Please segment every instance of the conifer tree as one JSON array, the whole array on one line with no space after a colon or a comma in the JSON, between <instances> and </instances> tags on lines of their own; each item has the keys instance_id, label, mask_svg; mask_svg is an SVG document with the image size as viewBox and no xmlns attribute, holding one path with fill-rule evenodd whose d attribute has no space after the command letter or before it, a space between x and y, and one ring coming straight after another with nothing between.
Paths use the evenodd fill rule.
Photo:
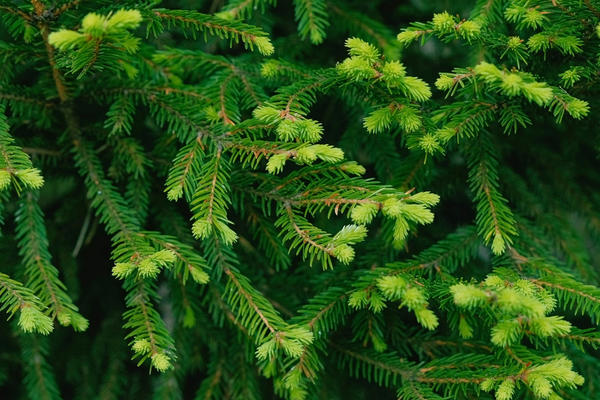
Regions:
<instances>
[{"instance_id":1,"label":"conifer tree","mask_svg":"<svg viewBox=\"0 0 600 400\"><path fill-rule=\"evenodd\" d=\"M7 399L404 399L598 399L600 356L600 193L600 140L597 117L600 62L600 1L594 0L359 1L297 0L150 1L0 0L0 221L2 265L0 269L0 394Z\"/></svg>"}]
</instances>

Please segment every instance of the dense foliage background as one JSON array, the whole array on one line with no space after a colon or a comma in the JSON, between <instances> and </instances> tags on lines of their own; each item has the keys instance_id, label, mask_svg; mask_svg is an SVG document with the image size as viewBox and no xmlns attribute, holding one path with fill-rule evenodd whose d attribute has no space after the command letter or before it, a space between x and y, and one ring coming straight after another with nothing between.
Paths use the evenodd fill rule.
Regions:
<instances>
[{"instance_id":1,"label":"dense foliage background","mask_svg":"<svg viewBox=\"0 0 600 400\"><path fill-rule=\"evenodd\" d=\"M598 357L600 197L598 107L600 4L597 0L359 1L294 0L132 1L0 1L0 218L1 224L0 308L10 320L0 325L0 397L39 399L395 399L484 398L598 399Z\"/></svg>"}]
</instances>

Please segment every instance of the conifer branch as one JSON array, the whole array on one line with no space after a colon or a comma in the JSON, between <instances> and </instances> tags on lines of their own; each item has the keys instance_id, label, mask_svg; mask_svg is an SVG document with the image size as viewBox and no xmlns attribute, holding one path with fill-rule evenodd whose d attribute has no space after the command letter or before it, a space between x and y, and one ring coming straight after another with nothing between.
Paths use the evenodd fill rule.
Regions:
<instances>
[{"instance_id":1,"label":"conifer branch","mask_svg":"<svg viewBox=\"0 0 600 400\"><path fill-rule=\"evenodd\" d=\"M249 292L244 289L238 278L231 269L226 267L223 271L229 278L232 283L237 289L243 297L244 297L248 304L271 334L275 334L276 330L265 316L263 312L255 302L252 296Z\"/></svg>"},{"instance_id":2,"label":"conifer branch","mask_svg":"<svg viewBox=\"0 0 600 400\"><path fill-rule=\"evenodd\" d=\"M54 51L48 40L48 26L40 23L57 91L62 104L61 108L75 152L75 161L89 189L88 195L92 200L91 206L96 208L108 234L114 235L116 257L127 257L127 249L133 260L140 259L146 253L132 235L137 229L137 221L118 192L114 188L111 182L104 178L100 163L81 135L78 121L74 113L64 85L62 76L56 65L54 58ZM171 366L173 342L157 313L148 302L153 293L144 281L126 281L124 286L130 290L125 300L130 309L123 314L128 320L124 326L133 330L128 336L135 338L131 345L136 357L141 357L141 362L149 358L153 367L160 371L168 370ZM44 6L40 3L36 9L39 16L44 12ZM129 274L131 264L121 264L127 267L125 274ZM120 248L119 243L124 244L128 249ZM150 261L146 265L150 268L154 263Z\"/></svg>"},{"instance_id":3,"label":"conifer branch","mask_svg":"<svg viewBox=\"0 0 600 400\"><path fill-rule=\"evenodd\" d=\"M28 334L19 336L21 351L25 362L24 369L25 373L23 379L29 397L44 400L59 400L62 398L55 377L47 360L49 353L48 342L43 338Z\"/></svg>"},{"instance_id":4,"label":"conifer branch","mask_svg":"<svg viewBox=\"0 0 600 400\"><path fill-rule=\"evenodd\" d=\"M22 149L14 144L14 140L9 133L9 128L5 113L4 115L5 106L0 103L0 191L4 190L12 183L18 194L23 188L34 189L38 189L42 186L44 181L38 169L34 168L28 155L24 153Z\"/></svg>"},{"instance_id":5,"label":"conifer branch","mask_svg":"<svg viewBox=\"0 0 600 400\"><path fill-rule=\"evenodd\" d=\"M303 241L310 245L315 247L321 251L333 257L333 250L329 249L322 245L314 241L306 231L301 229L296 222L294 218L295 218L290 205L285 206L285 210L293 229L296 231ZM321 233L317 236L323 236Z\"/></svg>"},{"instance_id":6,"label":"conifer branch","mask_svg":"<svg viewBox=\"0 0 600 400\"><path fill-rule=\"evenodd\" d=\"M6 274L0 273L0 311L6 311L10 318L16 311L20 311L18 324L19 328L26 333L34 331L43 334L49 334L53 329L53 323L51 318L44 314L45 306L33 292L21 283L12 279Z\"/></svg>"},{"instance_id":7,"label":"conifer branch","mask_svg":"<svg viewBox=\"0 0 600 400\"><path fill-rule=\"evenodd\" d=\"M326 2L323 0L294 0L295 10L295 16L298 23L298 30L303 40L308 36L313 44L319 44L324 40L325 30L329 24L327 19Z\"/></svg>"},{"instance_id":8,"label":"conifer branch","mask_svg":"<svg viewBox=\"0 0 600 400\"><path fill-rule=\"evenodd\" d=\"M183 28L184 32L191 31L191 35L194 39L198 33L209 33L233 42L241 41L246 46L252 50L255 45L259 52L265 55L269 55L273 53L274 49L270 41L264 32L259 28L239 22L226 20L218 17L199 13L194 11L180 10L154 9L147 16L151 19L146 30L156 36L166 28L170 28L176 26Z\"/></svg>"},{"instance_id":9,"label":"conifer branch","mask_svg":"<svg viewBox=\"0 0 600 400\"><path fill-rule=\"evenodd\" d=\"M173 161L173 165L169 173L166 184L167 197L171 200L175 200L180 198L184 193L189 202L191 195L195 192L195 187L196 183L194 177L199 174L200 166L200 162L202 159L204 147L200 135L197 138L181 149Z\"/></svg>"},{"instance_id":10,"label":"conifer branch","mask_svg":"<svg viewBox=\"0 0 600 400\"><path fill-rule=\"evenodd\" d=\"M470 183L477 209L477 216L476 220L480 234L487 243L492 242L492 251L496 254L501 254L511 244L516 233L515 221L511 210L506 206L507 201L498 191L497 161L494 156L492 145L489 140L485 140L484 136L480 136L479 145L471 155L470 166Z\"/></svg>"},{"instance_id":11,"label":"conifer branch","mask_svg":"<svg viewBox=\"0 0 600 400\"><path fill-rule=\"evenodd\" d=\"M196 184L196 189L192 197L190 204L193 214L194 224L192 229L195 237L200 238L206 238L214 232L227 244L231 244L237 239L237 235L228 225L230 222L227 217L227 206L230 201L229 194L228 180L230 167L229 162L223 155L223 150L219 147L209 160L202 165L199 173L200 177Z\"/></svg>"},{"instance_id":12,"label":"conifer branch","mask_svg":"<svg viewBox=\"0 0 600 400\"><path fill-rule=\"evenodd\" d=\"M15 2L0 0L0 215L4 268L0 273L0 311L14 320L14 335L21 348L3 350L0 378L1 390L51 400L70 394L78 396L180 398L197 389L196 398L233 399L339 397L390 390L402 399L487 398L510 400L525 396L537 400L594 396L600 293L594 284L600 197L586 187L598 181L593 155L598 141L594 131L598 76L596 6L587 0L483 0L456 6L464 15L436 9L436 0L421 6L417 22L404 27L395 39L389 20L378 15L386 4L319 0L293 0L289 15L272 0L235 0L207 5L208 14L129 0L112 5L105 1ZM53 330L54 320L82 331L87 324L72 301L85 310L91 310L98 327L73 339L71 330ZM400 59L401 48L432 38L439 40ZM409 5L394 12L399 21L417 18ZM130 367L129 357L161 374L144 374ZM12 363L24 367L22 383L13 380ZM459 68L439 73L435 59ZM102 258L108 245L113 266L109 272ZM112 279L120 280L126 307L119 307L119 288ZM119 324L124 326L128 346L120 346ZM198 388L187 387L191 375L200 377ZM475 225L457 228L473 215ZM53 332L51 343L36 337ZM343 36L347 55L338 55ZM280 58L264 59L273 53L277 44ZM95 377L93 371L105 369L105 377ZM316 261L325 271L309 268Z\"/></svg>"},{"instance_id":13,"label":"conifer branch","mask_svg":"<svg viewBox=\"0 0 600 400\"><path fill-rule=\"evenodd\" d=\"M66 286L59 280L58 271L51 263L51 257L48 249L49 245L43 220L44 216L37 202L37 195L29 192L24 194L22 201L16 215L17 224L16 235L19 245L19 253L23 257L27 279L27 286L33 290L41 300L51 311L52 318L57 318L61 325L71 325L75 330L80 331L86 330L88 323L86 319L78 313L78 309L73 303L66 291Z\"/></svg>"},{"instance_id":14,"label":"conifer branch","mask_svg":"<svg viewBox=\"0 0 600 400\"><path fill-rule=\"evenodd\" d=\"M259 10L263 13L267 7L271 5L275 5L276 1L274 0L233 0L228 2L224 9L218 14L237 19L241 19L248 18L252 15L254 11Z\"/></svg>"},{"instance_id":15,"label":"conifer branch","mask_svg":"<svg viewBox=\"0 0 600 400\"><path fill-rule=\"evenodd\" d=\"M154 290L147 282L141 281L126 281L125 286L127 292L126 302L128 309L123 315L126 320L124 327L132 330L125 338L132 338L131 347L135 353L134 358L140 358L139 365L147 359L151 359L151 365L160 372L164 372L172 367L171 364L175 357L173 340L170 336L160 316L151 303L153 297L156 297Z\"/></svg>"},{"instance_id":16,"label":"conifer branch","mask_svg":"<svg viewBox=\"0 0 600 400\"><path fill-rule=\"evenodd\" d=\"M181 275L184 285L190 276L195 283L202 284L208 282L210 276L204 271L209 269L208 263L203 257L199 255L195 249L190 246L180 242L173 237L160 234L156 232L137 232L136 235L147 240L159 248L168 250L173 254L176 260L173 267L173 273Z\"/></svg>"}]
</instances>

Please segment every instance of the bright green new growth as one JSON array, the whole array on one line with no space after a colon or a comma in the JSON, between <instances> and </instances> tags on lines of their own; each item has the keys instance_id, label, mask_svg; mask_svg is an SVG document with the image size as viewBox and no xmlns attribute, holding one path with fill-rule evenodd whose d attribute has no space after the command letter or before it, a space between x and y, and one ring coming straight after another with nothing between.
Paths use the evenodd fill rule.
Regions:
<instances>
[{"instance_id":1,"label":"bright green new growth","mask_svg":"<svg viewBox=\"0 0 600 400\"><path fill-rule=\"evenodd\" d=\"M600 214L597 127L600 7L595 1L487 0L446 2L417 0L400 5L390 1L250 0L163 2L122 1L0 1L0 219L3 265L0 269L0 310L8 322L0 325L0 392L32 399L92 398L213 399L468 399L588 399L597 398L600 306Z\"/></svg>"},{"instance_id":2,"label":"bright green new growth","mask_svg":"<svg viewBox=\"0 0 600 400\"><path fill-rule=\"evenodd\" d=\"M397 40L404 46L408 46L414 41L420 38L424 40L429 35L433 35L445 41L461 38L469 42L478 38L481 33L481 26L479 22L472 20L460 20L456 17L451 15L447 12L434 14L432 21L427 23L415 23L410 27L404 30L397 35Z\"/></svg>"},{"instance_id":3,"label":"bright green new growth","mask_svg":"<svg viewBox=\"0 0 600 400\"><path fill-rule=\"evenodd\" d=\"M477 312L479 308L488 308L498 322L491 329L491 342L496 345L501 346L513 345L519 341L525 330L530 335L535 335L541 337L550 337L568 334L572 328L570 323L557 316L546 316L555 308L555 300L548 292L538 288L528 280L520 280L516 282L503 281L498 275L489 275L481 287L470 284L457 284L450 287L454 302L458 307Z\"/></svg>"},{"instance_id":4,"label":"bright green new growth","mask_svg":"<svg viewBox=\"0 0 600 400\"><path fill-rule=\"evenodd\" d=\"M560 397L555 391L562 392L562 388L573 388L584 383L583 377L572 370L572 362L562 356L557 359L531 367L526 370L527 375L518 377L510 377L504 380L499 384L490 379L484 380L481 384L481 389L487 392L495 389L495 398L498 400L509 400L514 398L515 387L516 388L522 385L527 387L537 399L559 399Z\"/></svg>"},{"instance_id":5,"label":"bright green new growth","mask_svg":"<svg viewBox=\"0 0 600 400\"><path fill-rule=\"evenodd\" d=\"M438 319L434 313L427 308L428 304L424 290L418 286L418 282L413 283L412 285L400 276L390 275L386 275L377 280L377 286L385 298L390 301L394 301L401 300L400 307L406 306L408 310L413 311L418 322L425 328L431 330L435 329L438 325ZM350 299L352 303L354 295Z\"/></svg>"},{"instance_id":6,"label":"bright green new growth","mask_svg":"<svg viewBox=\"0 0 600 400\"><path fill-rule=\"evenodd\" d=\"M139 49L140 39L130 34L129 30L137 28L142 20L142 14L137 10L119 10L113 14L106 16L90 13L82 21L80 31L62 30L51 33L48 38L48 43L62 51L70 51L67 57L59 61L69 68L72 73L79 73L78 77L80 78L91 69L113 68L118 65L131 77L135 76L136 70L127 60L126 55L134 53Z\"/></svg>"},{"instance_id":7,"label":"bright green new growth","mask_svg":"<svg viewBox=\"0 0 600 400\"><path fill-rule=\"evenodd\" d=\"M13 280L5 274L0 274L0 300L2 303L0 310L7 312L10 318L17 310L19 313L18 326L25 332L37 332L45 335L50 333L53 329L53 324L52 319L42 313L44 306L31 290L23 286L20 282Z\"/></svg>"},{"instance_id":8,"label":"bright green new growth","mask_svg":"<svg viewBox=\"0 0 600 400\"><path fill-rule=\"evenodd\" d=\"M5 113L5 105L0 103L0 191L7 190L12 183L18 193L25 189L38 189L43 185L44 180L39 170L33 167L29 156L20 148L14 144L14 138L10 135Z\"/></svg>"}]
</instances>

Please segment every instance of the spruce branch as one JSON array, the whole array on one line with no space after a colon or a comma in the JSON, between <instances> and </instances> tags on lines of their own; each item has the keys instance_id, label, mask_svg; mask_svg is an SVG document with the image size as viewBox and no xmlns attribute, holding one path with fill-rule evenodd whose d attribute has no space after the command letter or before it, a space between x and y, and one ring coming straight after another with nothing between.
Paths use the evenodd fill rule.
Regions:
<instances>
[{"instance_id":1,"label":"spruce branch","mask_svg":"<svg viewBox=\"0 0 600 400\"><path fill-rule=\"evenodd\" d=\"M44 216L38 204L38 195L28 191L23 196L16 214L17 227L16 234L19 246L19 253L23 257L25 268L25 274L27 278L27 286L33 290L43 303L51 312L52 319L56 318L61 325L70 325L77 331L83 331L87 329L88 321L80 314L67 293L66 288L58 276L59 272L52 264L46 230L43 220Z\"/></svg>"},{"instance_id":2,"label":"spruce branch","mask_svg":"<svg viewBox=\"0 0 600 400\"><path fill-rule=\"evenodd\" d=\"M228 159L224 157L221 149L217 149L215 154L201 166L196 184L196 189L192 197L190 204L193 215L194 223L192 229L195 237L204 239L216 232L226 245L233 243L237 238L237 234L228 226L230 222L227 217L227 211L228 203L230 203L228 181L230 165Z\"/></svg>"},{"instance_id":3,"label":"spruce branch","mask_svg":"<svg viewBox=\"0 0 600 400\"><path fill-rule=\"evenodd\" d=\"M175 357L173 340L167 330L159 314L151 303L156 300L157 295L152 285L142 280L135 281L126 279L124 286L128 292L125 301L128 308L123 315L125 322L124 327L131 331L125 338L130 339L130 345L134 353L134 358L139 358L138 365L149 359L152 367L161 372L172 368L172 363Z\"/></svg>"},{"instance_id":4,"label":"spruce branch","mask_svg":"<svg viewBox=\"0 0 600 400\"><path fill-rule=\"evenodd\" d=\"M274 0L229 0L222 10L217 15L224 17L222 18L245 19L251 17L256 10L263 12L270 6L274 6L277 2Z\"/></svg>"},{"instance_id":5,"label":"spruce branch","mask_svg":"<svg viewBox=\"0 0 600 400\"><path fill-rule=\"evenodd\" d=\"M18 193L25 188L32 189L38 189L42 186L44 181L39 170L34 168L28 155L19 147L14 144L14 140L8 132L9 128L5 113L5 106L0 103L0 190L4 190L12 183Z\"/></svg>"},{"instance_id":6,"label":"spruce branch","mask_svg":"<svg viewBox=\"0 0 600 400\"><path fill-rule=\"evenodd\" d=\"M241 274L234 265L238 262L229 251L222 251L219 247L213 246L213 252L209 258L209 262L216 262L228 279L227 284L222 295L229 306L247 332L259 346L256 350L256 355L259 360L272 360L280 351L289 357L296 358L300 356L304 347L312 342L312 333L302 326L287 324L268 300L252 286L248 278Z\"/></svg>"},{"instance_id":7,"label":"spruce branch","mask_svg":"<svg viewBox=\"0 0 600 400\"><path fill-rule=\"evenodd\" d=\"M327 3L323 0L294 0L295 12L295 18L298 23L298 30L301 38L306 40L307 36L313 44L320 44L324 39L326 34L325 31L329 24L327 12Z\"/></svg>"},{"instance_id":8,"label":"spruce branch","mask_svg":"<svg viewBox=\"0 0 600 400\"><path fill-rule=\"evenodd\" d=\"M394 16L379 16L386 2L299 0L275 8L275 0L229 0L187 10L136 1L0 1L0 219L4 268L0 273L0 310L17 320L0 335L21 345L0 351L0 387L37 398L79 397L181 398L195 390L196 398L345 398L388 392L407 399L473 398L519 399L594 398L600 295L596 286L600 198L593 189L598 180L593 154L598 146L595 117L599 29L595 3L577 0L481 0L452 6L463 14L436 9L437 0L422 3L416 15L411 6L396 7ZM72 299L93 318L95 328L73 336L71 329L53 329L55 324L86 325ZM395 39L390 20L421 20L405 27ZM401 50L414 42L432 39L425 48ZM13 380L12 366L22 367L23 382ZM439 73L439 62L460 67ZM145 363L152 375L130 366Z\"/></svg>"},{"instance_id":9,"label":"spruce branch","mask_svg":"<svg viewBox=\"0 0 600 400\"><path fill-rule=\"evenodd\" d=\"M164 263L165 259L140 259L140 256L148 256L148 249L139 250L140 244L133 236L138 224L135 216L128 209L125 202L109 180L105 178L99 160L81 135L79 123L70 103L62 75L57 67L54 52L49 40L48 26L40 22L40 27L46 47L49 61L57 91L62 104L62 111L67 127L67 133L73 145L76 166L84 177L92 207L96 209L106 229L107 233L114 236L114 240L117 245L114 251L114 257L121 262L129 256L133 256L140 275L154 274L155 262ZM123 284L129 292L126 299L129 309L123 314L128 320L124 326L132 329L128 337L134 337L131 345L136 357L141 357L142 362L149 358L153 367L162 372L171 367L173 340L164 327L159 315L148 302L153 295L151 287L145 281L128 279ZM118 264L114 267L128 275L132 265L121 263L121 269ZM36 2L36 14L43 15L44 5ZM127 271L122 271L125 264Z\"/></svg>"},{"instance_id":10,"label":"spruce branch","mask_svg":"<svg viewBox=\"0 0 600 400\"><path fill-rule=\"evenodd\" d=\"M60 400L62 397L54 374L52 370L51 365L48 361L50 347L48 341L44 338L29 334L19 334L19 342L24 362L24 373L23 380L29 397L44 400Z\"/></svg>"},{"instance_id":11,"label":"spruce branch","mask_svg":"<svg viewBox=\"0 0 600 400\"><path fill-rule=\"evenodd\" d=\"M21 283L12 279L6 274L0 273L0 311L6 311L10 318L15 312L20 311L18 325L21 330L27 333L32 332L36 332L47 335L53 330L53 320L45 314L45 306L35 294L32 290L26 287Z\"/></svg>"},{"instance_id":12,"label":"spruce branch","mask_svg":"<svg viewBox=\"0 0 600 400\"><path fill-rule=\"evenodd\" d=\"M498 163L494 156L494 151L490 140L481 133L477 147L473 147L469 164L470 168L469 178L471 191L473 192L477 210L476 220L479 233L487 243L492 243L492 251L496 254L502 254L508 246L512 244L513 238L517 233L512 211L508 208L506 199L499 192L499 186L497 173Z\"/></svg>"},{"instance_id":13,"label":"spruce branch","mask_svg":"<svg viewBox=\"0 0 600 400\"><path fill-rule=\"evenodd\" d=\"M147 28L147 34L151 34L157 36L165 30L174 27L178 27L182 28L185 34L189 34L194 39L200 33L206 38L207 33L229 41L231 43L236 43L241 41L244 45L252 50L255 46L261 54L268 55L272 54L274 50L273 46L264 32L259 28L236 21L232 21L213 16L192 11L184 10L155 9L147 13L146 17L149 21Z\"/></svg>"}]
</instances>

